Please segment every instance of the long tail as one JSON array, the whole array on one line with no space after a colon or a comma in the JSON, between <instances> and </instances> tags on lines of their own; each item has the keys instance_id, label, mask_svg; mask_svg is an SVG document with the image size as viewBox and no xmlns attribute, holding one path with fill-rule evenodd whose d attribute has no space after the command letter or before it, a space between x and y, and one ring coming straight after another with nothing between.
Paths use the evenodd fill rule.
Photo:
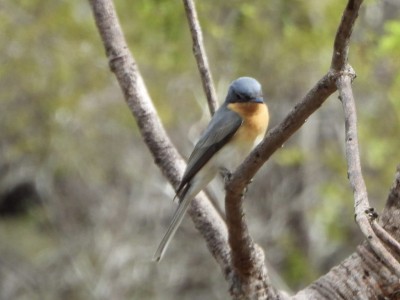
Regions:
<instances>
[{"instance_id":1,"label":"long tail","mask_svg":"<svg viewBox=\"0 0 400 300\"><path fill-rule=\"evenodd\" d=\"M159 262L162 258L169 244L178 228L182 221L188 208L193 196L192 192L190 190L190 186L186 186L182 194L184 194L175 212L172 220L168 228L166 233L160 243L153 257L153 260Z\"/></svg>"}]
</instances>

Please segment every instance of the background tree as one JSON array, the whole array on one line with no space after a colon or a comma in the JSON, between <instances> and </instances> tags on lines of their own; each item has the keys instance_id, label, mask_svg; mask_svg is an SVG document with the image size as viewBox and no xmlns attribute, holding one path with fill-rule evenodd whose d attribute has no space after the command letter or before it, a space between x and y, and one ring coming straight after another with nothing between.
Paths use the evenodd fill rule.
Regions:
<instances>
[{"instance_id":1,"label":"background tree","mask_svg":"<svg viewBox=\"0 0 400 300\"><path fill-rule=\"evenodd\" d=\"M130 116L110 75L86 3L54 1L42 4L31 1L18 6L13 3L2 3L2 26L9 40L1 44L5 69L0 81L2 102L1 119L2 204L22 182L31 183L42 205L31 206L24 214L2 218L1 294L5 298L31 297L102 298L158 298L195 297L226 298L226 286L204 246L192 248L194 242L202 243L189 221L180 231L163 265L155 266L147 262L168 220L173 209L167 199L174 194L154 167L150 167L152 160L137 135ZM265 201L248 200L245 205L253 238L267 251L267 258L294 289L310 282L352 252L362 237L353 221L351 189L347 189L346 168L343 156L343 125L340 103L332 99L310 118L303 129L261 170L250 190L248 199L269 199ZM243 74L253 75L262 82L274 115L272 125L277 124L329 67L332 41L343 7L332 1L322 3L273 1L266 7L260 0L248 5L235 1L228 5L218 1L198 6L207 48L220 99L231 79ZM163 122L182 153L190 153L191 143L207 120L208 114L190 49L190 40L182 8L171 2L140 1L133 3L116 2L126 36L133 49ZM397 145L399 111L396 99L398 32L394 19L398 11L398 4L390 2L368 2L362 9L353 37L350 60L358 75L355 87L359 108L360 143L362 163L370 197L378 212L383 206L385 193L392 180L394 165L398 162ZM200 260L206 271L185 277L185 272L195 266L197 271ZM187 111L184 118L174 118L176 109ZM219 185L215 185L216 198L224 199ZM205 114L201 121L192 125L202 110ZM188 99L200 100L196 110ZM190 127L188 141L182 141L186 133ZM44 275L42 279L33 275L39 272Z\"/></svg>"}]
</instances>

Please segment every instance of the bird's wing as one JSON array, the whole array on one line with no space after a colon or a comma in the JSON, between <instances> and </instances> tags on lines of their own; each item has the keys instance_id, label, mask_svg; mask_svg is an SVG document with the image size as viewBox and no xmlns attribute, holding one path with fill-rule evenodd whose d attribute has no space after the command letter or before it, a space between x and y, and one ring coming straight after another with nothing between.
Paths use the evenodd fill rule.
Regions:
<instances>
[{"instance_id":1,"label":"bird's wing","mask_svg":"<svg viewBox=\"0 0 400 300\"><path fill-rule=\"evenodd\" d=\"M181 182L177 190L177 197L182 198L188 188L184 188L204 165L209 161L211 157L229 141L241 125L243 121L241 117L235 112L227 108L225 104L217 110L209 124L197 143L192 153L189 158L186 170L184 174Z\"/></svg>"}]
</instances>

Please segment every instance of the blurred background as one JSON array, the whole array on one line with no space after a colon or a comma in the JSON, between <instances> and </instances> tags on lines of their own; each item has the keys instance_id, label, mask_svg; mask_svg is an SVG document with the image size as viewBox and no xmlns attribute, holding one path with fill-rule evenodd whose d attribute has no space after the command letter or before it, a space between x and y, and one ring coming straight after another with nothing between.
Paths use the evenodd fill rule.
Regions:
<instances>
[{"instance_id":1,"label":"blurred background","mask_svg":"<svg viewBox=\"0 0 400 300\"><path fill-rule=\"evenodd\" d=\"M156 167L141 138L116 81L109 68L88 2L79 0L1 0L0 5L0 266L0 299L226 299L228 285L189 218L185 219L161 264L149 262L175 210L172 189ZM344 152L344 125L341 105L335 93L259 172L250 187L246 203L246 210L253 238L264 248L274 281L282 288L297 290L319 277L354 251L361 238L353 218L353 198L347 179ZM262 84L271 115L271 127L275 126L329 68L335 32L347 1L320 0L224 1L196 1L210 63L219 97L223 101L229 83L243 74L257 78ZM354 83L354 92L358 107L359 131L362 165L372 205L379 211L383 208L400 156L400 71L400 3L396 0L365 1L353 34L349 59L358 76ZM164 0L116 0L115 4L126 36L165 127L182 155L187 158L196 139L210 118L193 56L190 36L181 2ZM209 187L223 208L223 185L218 180Z\"/></svg>"}]
</instances>

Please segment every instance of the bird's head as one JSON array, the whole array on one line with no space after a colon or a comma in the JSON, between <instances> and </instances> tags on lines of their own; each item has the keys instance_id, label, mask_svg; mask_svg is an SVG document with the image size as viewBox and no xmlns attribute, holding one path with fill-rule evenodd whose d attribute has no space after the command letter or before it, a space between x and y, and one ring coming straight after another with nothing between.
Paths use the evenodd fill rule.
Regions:
<instances>
[{"instance_id":1,"label":"bird's head","mask_svg":"<svg viewBox=\"0 0 400 300\"><path fill-rule=\"evenodd\" d=\"M230 103L263 103L263 98L261 85L256 79L249 77L240 77L231 83L228 92L225 102Z\"/></svg>"}]
</instances>

